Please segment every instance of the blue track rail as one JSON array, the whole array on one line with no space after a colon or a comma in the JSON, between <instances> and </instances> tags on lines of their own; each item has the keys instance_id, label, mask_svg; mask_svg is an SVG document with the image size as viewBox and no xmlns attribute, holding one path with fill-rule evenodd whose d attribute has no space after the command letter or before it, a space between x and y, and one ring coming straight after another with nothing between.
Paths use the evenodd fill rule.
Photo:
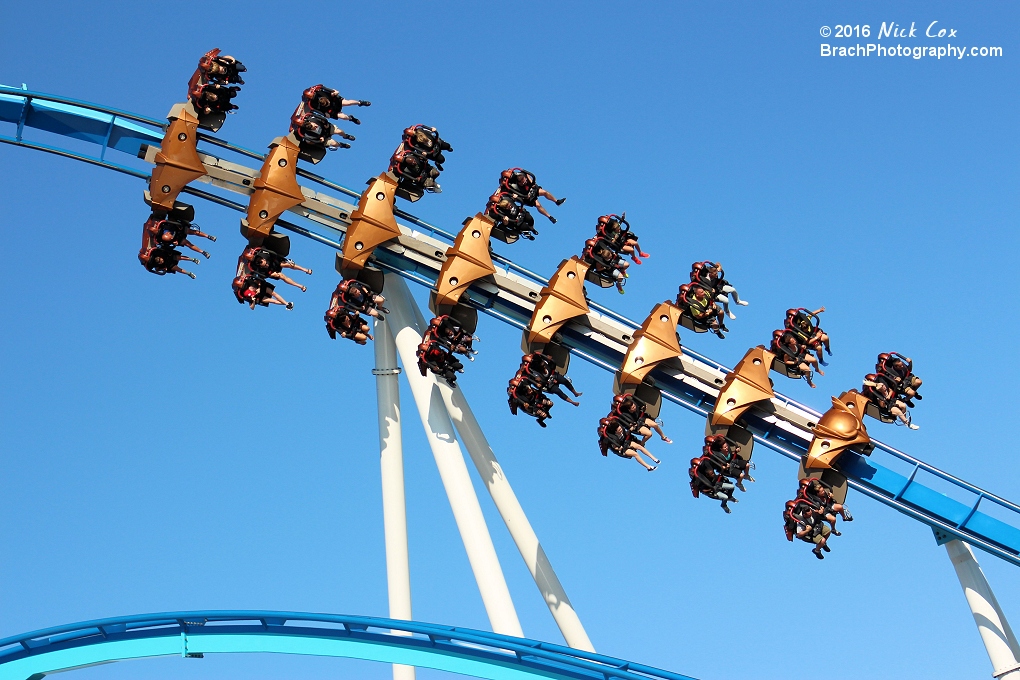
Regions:
<instances>
[{"instance_id":1,"label":"blue track rail","mask_svg":"<svg viewBox=\"0 0 1020 680\"><path fill-rule=\"evenodd\" d=\"M873 439L876 449L870 458L845 453L839 462L852 487L876 500L939 531L943 536L959 538L1020 567L1020 506ZM109 149L137 157L144 145L159 145L165 130L164 121L57 96L0 86L0 121L15 125L14 135L0 134L1 142L64 156L148 180L148 165L139 160L136 168L106 159ZM758 441L793 460L800 460L811 440L765 419L759 411L748 416L750 429ZM710 412L716 396L698 386L657 373L655 377L666 398L702 416ZM518 328L526 328L532 310L515 306L473 287L468 294L469 301L483 312ZM611 372L619 367L623 354L565 330L565 342L577 355ZM438 272L389 251L376 252L380 265L429 288L434 284ZM88 153L25 138L25 133L35 130L78 140L96 151ZM455 235L402 211L396 211L399 219L428 235L452 244ZM278 226L339 250L340 242L300 225L280 219ZM264 155L203 134L203 146L223 149L261 162ZM354 199L361 193L304 170L298 170L299 177ZM188 186L183 192L243 212L246 206L222 195ZM495 265L544 287L546 279L495 254ZM593 302L590 309L635 330L639 324ZM685 356L726 373L730 369L685 347ZM776 393L779 400L816 418L821 416L816 410ZM958 500L932 486L952 490Z\"/></svg>"},{"instance_id":2,"label":"blue track rail","mask_svg":"<svg viewBox=\"0 0 1020 680\"><path fill-rule=\"evenodd\" d=\"M464 628L372 617L268 611L197 611L139 615L90 621L41 630L0 640L0 680L38 680L47 674L115 661L162 656L200 657L212 653L266 652L350 658L431 668L493 680L532 680L537 677L558 680L694 680L688 676L559 645Z\"/></svg>"}]
</instances>

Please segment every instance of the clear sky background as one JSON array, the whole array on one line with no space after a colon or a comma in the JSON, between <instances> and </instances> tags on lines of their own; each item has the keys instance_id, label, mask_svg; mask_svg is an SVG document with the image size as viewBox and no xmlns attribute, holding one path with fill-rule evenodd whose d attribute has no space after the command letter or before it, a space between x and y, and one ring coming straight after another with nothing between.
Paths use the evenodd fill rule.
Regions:
<instances>
[{"instance_id":1,"label":"clear sky background","mask_svg":"<svg viewBox=\"0 0 1020 680\"><path fill-rule=\"evenodd\" d=\"M1017 5L1009 2L425 3L128 3L12 3L3 10L0 81L160 117L182 98L198 57L214 45L241 58L250 70L222 137L257 150L285 131L302 89L320 81L371 102L351 150L331 154L315 171L355 188L383 169L403 127L419 121L436 126L453 145L440 194L423 199L412 211L452 231L483 206L502 168L522 165L565 202L535 242L496 249L545 276L583 244L599 214L626 211L652 258L633 271L625 296L593 289L592 298L636 319L675 293L693 260L717 259L747 300L725 341L683 332L684 344L731 365L751 346L767 341L789 306L822 307L835 354L816 391L777 376L777 388L820 409L862 378L882 350L908 353L925 382L916 432L872 423L874 436L1007 498L1020 498L1015 446L1017 363L1018 80ZM5 287L0 313L0 636L84 619L165 610L253 608L387 615L372 350L327 338L321 319L334 285L333 250L295 238L293 258L316 271L293 311L242 308L229 291L235 259L242 248L237 212L198 203L198 222L220 238L194 280L145 274L135 258L146 213L140 181L67 160L6 146L0 148L0 223ZM481 354L460 381L598 651L704 678L782 678L824 671L829 678L987 678L990 667L949 560L925 527L853 492L848 501L855 517L824 562L784 538L780 513L796 488L795 464L762 448L756 478L731 516L689 495L686 464L698 449L703 423L675 405L662 410L674 446L654 445L664 464L655 474L597 452L594 429L611 398L611 375L575 360L570 373L584 395L580 409L558 402L548 430L507 412L504 387L519 361L519 333L483 316ZM488 623L430 453L405 389L405 452L414 610L416 619L488 629ZM172 658L78 672L91 679L387 678L387 666L333 660L223 657L184 663ZM869 23L874 37L881 21L923 27L936 20L959 33L953 44L1004 47L1001 59L821 58L819 27ZM477 487L527 636L554 642L561 639L489 498ZM1005 611L1020 626L1020 584L1017 569L981 552L978 556Z\"/></svg>"}]
</instances>

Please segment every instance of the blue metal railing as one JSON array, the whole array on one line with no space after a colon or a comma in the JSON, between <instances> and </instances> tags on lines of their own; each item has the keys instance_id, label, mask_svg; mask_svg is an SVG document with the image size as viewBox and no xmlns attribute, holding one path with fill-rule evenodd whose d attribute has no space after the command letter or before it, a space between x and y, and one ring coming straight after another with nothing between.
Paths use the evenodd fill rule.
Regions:
<instances>
[{"instance_id":1,"label":"blue metal railing","mask_svg":"<svg viewBox=\"0 0 1020 680\"><path fill-rule=\"evenodd\" d=\"M1020 566L1020 506L875 440L876 450L870 459L845 453L840 464L855 489L903 513ZM148 172L105 160L106 148L138 156L142 144L159 144L164 130L164 122L130 113L51 95L0 86L0 121L17 125L15 137L0 135L0 141L73 158L147 180ZM753 422L751 430L758 441L792 459L800 460L809 442L767 422ZM715 398L687 383L661 376L657 378L666 398L700 415L708 414ZM526 327L532 312L472 288L467 298L483 312L520 329ZM606 370L616 371L623 354L565 330L565 343L580 357ZM433 286L438 272L394 253L377 250L380 265L424 286ZM37 129L103 146L98 154L90 155L24 139L25 129ZM452 244L455 235L401 210L397 217L437 238ZM494 263L542 287L548 280L496 254ZM339 242L283 219L277 223L281 227L339 250ZM302 169L298 174L312 182L351 197L360 197L360 193ZM201 142L254 159L264 159L263 155L204 134ZM188 187L183 192L244 212L246 206L210 192ZM971 499L964 504L923 484L927 476L965 493ZM591 309L634 330L640 324L593 302ZM817 419L822 414L777 392L776 399ZM731 369L685 347L684 354L724 373ZM987 503L996 506L1010 516L1013 523L1003 522L982 511ZM886 457L910 468L909 475L901 475L879 462Z\"/></svg>"},{"instance_id":2,"label":"blue metal railing","mask_svg":"<svg viewBox=\"0 0 1020 680\"><path fill-rule=\"evenodd\" d=\"M469 659L484 666L511 667L533 676L587 680L694 680L687 676L616 658L554 644L471 629L419 622L370 617L274 611L193 611L149 614L102 619L60 626L0 639L0 677L4 680L24 680L37 672L46 673L73 668L85 661L95 663L152 655L152 645L133 654L124 652L123 642L167 638L175 641L183 639L187 649L189 636L212 638L217 636L246 637L282 636L312 640L312 645L297 653L329 655L325 644L333 640L348 640ZM60 659L47 665L43 658L56 652L64 653ZM107 646L108 652L90 650L87 656L81 653L85 648Z\"/></svg>"}]
</instances>

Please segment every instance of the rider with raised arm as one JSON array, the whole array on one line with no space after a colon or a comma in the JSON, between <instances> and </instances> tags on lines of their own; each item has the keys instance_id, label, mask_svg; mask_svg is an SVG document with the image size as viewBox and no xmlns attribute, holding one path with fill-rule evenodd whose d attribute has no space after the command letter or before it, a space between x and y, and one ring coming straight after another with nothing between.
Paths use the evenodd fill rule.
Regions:
<instances>
[{"instance_id":1,"label":"rider with raised arm","mask_svg":"<svg viewBox=\"0 0 1020 680\"><path fill-rule=\"evenodd\" d=\"M239 92L240 88L230 84L245 84L239 74L247 70L242 64L230 55L220 56L219 48L208 51L200 60L197 68L189 81L188 88L188 98L200 114L226 113L238 107L229 102Z\"/></svg>"},{"instance_id":2,"label":"rider with raised arm","mask_svg":"<svg viewBox=\"0 0 1020 680\"><path fill-rule=\"evenodd\" d=\"M816 358L808 353L808 347L799 342L795 334L785 329L774 331L770 351L790 370L794 371L804 378L811 388L816 388L812 380L814 368L818 374L824 376L824 372L818 367Z\"/></svg>"},{"instance_id":3,"label":"rider with raised arm","mask_svg":"<svg viewBox=\"0 0 1020 680\"><path fill-rule=\"evenodd\" d=\"M918 391L923 381L912 373L912 359L897 353L883 353L878 355L876 366L876 374L887 379L908 406L913 407L912 399L922 399Z\"/></svg>"},{"instance_id":4,"label":"rider with raised arm","mask_svg":"<svg viewBox=\"0 0 1020 680\"><path fill-rule=\"evenodd\" d=\"M817 323L818 315L825 311L825 306L813 311L809 311L805 308L787 309L786 328L797 336L798 343L803 345L815 352L820 365L827 365L823 356L823 350L831 356L832 354L829 342L829 337Z\"/></svg>"},{"instance_id":5,"label":"rider with raised arm","mask_svg":"<svg viewBox=\"0 0 1020 680\"><path fill-rule=\"evenodd\" d=\"M500 179L500 190L513 194L524 206L534 207L554 224L558 221L550 214L539 201L540 196L554 202L558 206L565 202L566 198L558 199L542 187L538 185L534 174L520 168L511 168L502 172Z\"/></svg>"}]
</instances>

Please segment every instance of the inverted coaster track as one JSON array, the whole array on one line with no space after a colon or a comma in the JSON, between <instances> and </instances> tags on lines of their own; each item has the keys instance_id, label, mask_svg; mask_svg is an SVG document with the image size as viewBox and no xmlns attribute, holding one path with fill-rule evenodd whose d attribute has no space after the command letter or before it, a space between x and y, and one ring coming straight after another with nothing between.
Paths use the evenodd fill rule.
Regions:
<instances>
[{"instance_id":1,"label":"inverted coaster track","mask_svg":"<svg viewBox=\"0 0 1020 680\"><path fill-rule=\"evenodd\" d=\"M856 490L931 527L940 543L957 538L1020 567L1020 506L873 439L875 450L869 458L847 451L840 459L840 469ZM13 134L0 134L0 142L64 156L148 181L147 163L134 167L107 158L137 157L150 162L163 136L166 123L145 116L57 96L0 86L0 121L14 125ZM401 237L375 250L377 265L424 286L433 287L454 235L398 209ZM302 187L305 201L291 209L303 222L277 221L278 227L339 250L355 206L343 199L359 197L360 193L301 168L296 174L308 183ZM484 282L471 286L464 300L481 311L519 329L525 329L546 279L495 254L495 286ZM612 373L618 368L638 323L592 302L586 325L569 324L562 329L563 343L574 354ZM813 437L812 431L821 413L776 392L773 413L753 409L744 418L757 441L791 459L801 461ZM729 368L685 347L682 369L660 369L652 375L664 397L704 417L710 412ZM203 133L199 138L206 152L199 154L208 173L201 181L246 198L259 171L208 152L228 151L244 159L263 161L263 155ZM243 212L247 205L220 194L189 186L183 192ZM31 138L34 130L86 143L91 153ZM952 487L963 500L956 500L932 487ZM339 200L324 189L344 196Z\"/></svg>"}]
</instances>

